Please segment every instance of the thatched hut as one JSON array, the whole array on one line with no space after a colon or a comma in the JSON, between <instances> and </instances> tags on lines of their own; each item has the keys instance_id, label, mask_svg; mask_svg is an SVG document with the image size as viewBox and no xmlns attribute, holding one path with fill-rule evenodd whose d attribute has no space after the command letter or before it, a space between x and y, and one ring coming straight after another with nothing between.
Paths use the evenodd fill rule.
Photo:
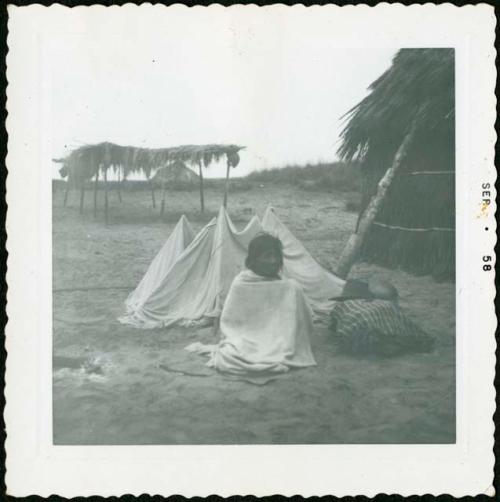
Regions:
<instances>
[{"instance_id":1,"label":"thatched hut","mask_svg":"<svg viewBox=\"0 0 500 502\"><path fill-rule=\"evenodd\" d=\"M97 185L100 175L103 175L105 190L105 213L107 218L108 199L107 194L107 176L110 169L117 173L119 178L124 179L131 173L141 173L149 180L159 169L177 162L187 163L198 169L200 190L200 197L201 211L204 212L203 174L202 167L208 168L211 164L225 158L227 163L226 189L224 201L226 205L229 173L231 167L236 167L239 162L239 151L244 147L232 144L226 145L213 144L205 145L188 145L166 148L151 149L117 145L107 142L91 145L85 145L74 150L66 158L54 160L63 164L60 173L68 178L67 190L73 186L81 189L80 210L82 212L85 189L85 182L94 178L95 182L94 197L94 211L96 207ZM151 191L154 208L155 204L154 186L151 182ZM162 212L164 207L164 197L162 203ZM68 197L66 191L65 204Z\"/></svg>"},{"instance_id":2,"label":"thatched hut","mask_svg":"<svg viewBox=\"0 0 500 502\"><path fill-rule=\"evenodd\" d=\"M377 185L393 162L396 153L411 129L412 137L398 171L362 244L361 258L389 267L400 267L417 274L432 274L438 278L453 278L455 267L455 104L454 49L439 48L435 49L402 49L395 55L391 67L369 87L370 94L346 114L347 123L343 131L339 155L346 160L359 159L362 167L362 200L360 218L377 189Z\"/></svg>"},{"instance_id":3,"label":"thatched hut","mask_svg":"<svg viewBox=\"0 0 500 502\"><path fill-rule=\"evenodd\" d=\"M153 177L153 182L157 185L168 184L172 183L192 185L193 184L199 182L199 176L183 162L179 161L175 161L159 169Z\"/></svg>"}]
</instances>

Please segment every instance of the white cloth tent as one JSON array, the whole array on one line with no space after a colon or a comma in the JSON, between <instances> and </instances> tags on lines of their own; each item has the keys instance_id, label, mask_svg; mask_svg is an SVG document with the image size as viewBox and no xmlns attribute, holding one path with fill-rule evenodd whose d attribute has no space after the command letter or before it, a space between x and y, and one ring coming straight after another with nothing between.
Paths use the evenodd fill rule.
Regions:
<instances>
[{"instance_id":1,"label":"white cloth tent","mask_svg":"<svg viewBox=\"0 0 500 502\"><path fill-rule=\"evenodd\" d=\"M186 218L182 217L135 290L126 299L126 313L119 321L141 328L152 328L167 327L177 323L186 324L205 321L211 318L220 316L225 299L234 278L243 268L249 242L260 232L266 231L280 238L283 244L284 258L283 275L296 280L302 288L315 312L326 310L331 304L328 298L340 295L345 281L328 272L317 263L303 246L277 217L272 208L266 210L262 223L255 215L243 230L238 232L231 221L225 209L221 208L217 217L212 220L195 236Z\"/></svg>"},{"instance_id":2,"label":"white cloth tent","mask_svg":"<svg viewBox=\"0 0 500 502\"><path fill-rule=\"evenodd\" d=\"M193 240L195 234L185 215L182 215L174 230L150 265L146 273L135 290L129 295L126 301L127 311L132 312L141 308L156 287L161 283L161 279L167 274L179 257Z\"/></svg>"}]
</instances>

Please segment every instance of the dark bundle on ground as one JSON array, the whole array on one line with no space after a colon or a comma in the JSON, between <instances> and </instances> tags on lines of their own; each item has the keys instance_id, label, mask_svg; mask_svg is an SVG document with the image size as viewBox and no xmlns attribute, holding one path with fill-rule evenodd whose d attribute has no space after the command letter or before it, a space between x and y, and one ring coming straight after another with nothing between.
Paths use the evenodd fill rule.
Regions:
<instances>
[{"instance_id":1,"label":"dark bundle on ground","mask_svg":"<svg viewBox=\"0 0 500 502\"><path fill-rule=\"evenodd\" d=\"M369 355L389 357L407 353L429 352L433 347L434 339L406 317L397 304L390 301L357 299L338 302L331 311L329 329L333 342L340 351L353 355L365 356Z\"/></svg>"},{"instance_id":2,"label":"dark bundle on ground","mask_svg":"<svg viewBox=\"0 0 500 502\"><path fill-rule=\"evenodd\" d=\"M455 271L455 188L454 184L455 164L455 116L454 49L403 49L398 52L390 69L370 86L371 93L347 114L348 122L342 134L343 141L339 153L345 160L358 159L361 163L363 201L359 212L361 216L371 197L376 193L378 182L392 163L396 152L410 130L414 128L414 136L401 169L389 188L387 195L363 246L362 255L364 259L389 267L401 267L416 274L432 274L439 279L453 279Z\"/></svg>"}]
</instances>

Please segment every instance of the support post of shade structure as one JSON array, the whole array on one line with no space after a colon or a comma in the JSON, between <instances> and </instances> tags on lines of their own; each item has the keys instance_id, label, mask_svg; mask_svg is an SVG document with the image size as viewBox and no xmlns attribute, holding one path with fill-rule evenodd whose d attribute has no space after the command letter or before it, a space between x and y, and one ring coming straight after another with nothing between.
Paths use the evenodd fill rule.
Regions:
<instances>
[{"instance_id":1,"label":"support post of shade structure","mask_svg":"<svg viewBox=\"0 0 500 502\"><path fill-rule=\"evenodd\" d=\"M227 168L225 182L224 195L224 199L223 204L224 208L227 208L227 204L228 194L229 184L230 168L231 166L229 158L227 160Z\"/></svg>"},{"instance_id":2,"label":"support post of shade structure","mask_svg":"<svg viewBox=\"0 0 500 502\"><path fill-rule=\"evenodd\" d=\"M156 203L154 187L152 180L149 176L148 179L151 191L152 203L153 209L156 209Z\"/></svg>"},{"instance_id":3,"label":"support post of shade structure","mask_svg":"<svg viewBox=\"0 0 500 502\"><path fill-rule=\"evenodd\" d=\"M81 182L82 184L80 190L80 202L79 211L80 215L83 214L84 199L85 191L85 183L83 179Z\"/></svg>"},{"instance_id":4,"label":"support post of shade structure","mask_svg":"<svg viewBox=\"0 0 500 502\"><path fill-rule=\"evenodd\" d=\"M164 215L165 205L166 188L165 179L163 175L161 180L162 197L161 204L160 215L162 216ZM165 175L165 171L162 174Z\"/></svg>"},{"instance_id":5,"label":"support post of shade structure","mask_svg":"<svg viewBox=\"0 0 500 502\"><path fill-rule=\"evenodd\" d=\"M200 159L198 163L199 169L199 177L200 197L200 201L201 213L204 213L204 196L203 177L202 166L202 162Z\"/></svg>"},{"instance_id":6,"label":"support post of shade structure","mask_svg":"<svg viewBox=\"0 0 500 502\"><path fill-rule=\"evenodd\" d=\"M98 188L99 172L99 167L97 167L95 176L94 187L94 217L97 217L97 192Z\"/></svg>"},{"instance_id":7,"label":"support post of shade structure","mask_svg":"<svg viewBox=\"0 0 500 502\"><path fill-rule=\"evenodd\" d=\"M68 175L68 179L66 182L66 186L63 203L63 206L66 207L68 198L69 188L70 190L70 184L69 177Z\"/></svg>"},{"instance_id":8,"label":"support post of shade structure","mask_svg":"<svg viewBox=\"0 0 500 502\"><path fill-rule=\"evenodd\" d=\"M107 226L108 224L108 194L107 175L107 166L105 166L104 169L104 189L105 201L104 205L105 211L105 222Z\"/></svg>"},{"instance_id":9,"label":"support post of shade structure","mask_svg":"<svg viewBox=\"0 0 500 502\"><path fill-rule=\"evenodd\" d=\"M117 187L118 199L120 203L122 203L121 186L121 182L122 178L121 173L121 168L119 165L118 170L118 178Z\"/></svg>"}]
</instances>

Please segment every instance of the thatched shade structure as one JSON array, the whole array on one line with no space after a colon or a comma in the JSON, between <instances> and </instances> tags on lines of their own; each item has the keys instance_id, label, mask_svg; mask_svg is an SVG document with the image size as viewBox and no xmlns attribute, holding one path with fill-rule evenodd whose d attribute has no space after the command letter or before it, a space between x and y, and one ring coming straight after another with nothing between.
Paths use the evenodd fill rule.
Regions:
<instances>
[{"instance_id":1,"label":"thatched shade structure","mask_svg":"<svg viewBox=\"0 0 500 502\"><path fill-rule=\"evenodd\" d=\"M377 185L392 163L398 149L411 129L412 139L406 150L399 169L389 188L372 225L363 242L361 254L363 259L391 267L400 267L418 274L432 274L438 278L453 277L455 268L455 189L454 184L455 162L455 104L454 49L402 49L395 55L391 67L370 86L370 94L346 114L347 123L341 135L340 157L346 160L358 159L362 165L363 189L360 217L377 190Z\"/></svg>"},{"instance_id":2,"label":"thatched shade structure","mask_svg":"<svg viewBox=\"0 0 500 502\"><path fill-rule=\"evenodd\" d=\"M239 159L238 152L244 147L230 144L226 145L213 144L207 145L187 145L175 147L153 149L124 146L106 142L98 144L82 146L74 150L64 159L53 159L64 164L60 174L68 173L68 190L71 185L81 187L81 208L83 207L84 183L95 176L95 184L94 201L96 197L97 182L100 174L104 176L105 186L105 208L107 208L107 170L112 169L125 179L131 173L142 173L149 181L153 172L163 167L173 165L177 162L183 162L199 169L201 211L204 212L203 177L202 167L208 168L213 162L217 162L225 157L228 165L237 165L235 159ZM154 189L151 184L153 203L155 207Z\"/></svg>"}]
</instances>

